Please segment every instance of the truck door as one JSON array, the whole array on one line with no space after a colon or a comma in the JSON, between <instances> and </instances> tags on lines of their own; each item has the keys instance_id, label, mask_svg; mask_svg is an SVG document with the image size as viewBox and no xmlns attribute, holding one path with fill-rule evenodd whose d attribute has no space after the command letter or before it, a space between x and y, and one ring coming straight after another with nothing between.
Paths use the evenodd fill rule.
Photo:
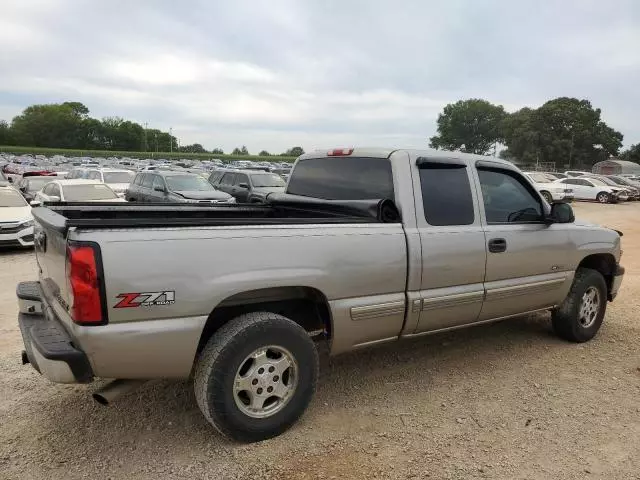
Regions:
<instances>
[{"instance_id":1,"label":"truck door","mask_svg":"<svg viewBox=\"0 0 640 480\"><path fill-rule=\"evenodd\" d=\"M569 289L574 276L570 266L572 250L567 224L545 224L544 219L544 204L539 194L516 169L497 162L481 161L476 164L482 202L482 219L487 241L487 254L485 284L486 295L479 321L510 316L553 306L562 302Z\"/></svg>"},{"instance_id":2,"label":"truck door","mask_svg":"<svg viewBox=\"0 0 640 480\"><path fill-rule=\"evenodd\" d=\"M476 196L469 165L464 160L419 158L416 162L418 175L414 175L414 184L417 226L420 234L422 257L422 274L420 300L410 306L415 309L417 304L421 310L416 333L442 329L476 322L479 316L484 298L484 282L486 257L485 236L480 219L479 205L473 200Z\"/></svg>"}]
</instances>

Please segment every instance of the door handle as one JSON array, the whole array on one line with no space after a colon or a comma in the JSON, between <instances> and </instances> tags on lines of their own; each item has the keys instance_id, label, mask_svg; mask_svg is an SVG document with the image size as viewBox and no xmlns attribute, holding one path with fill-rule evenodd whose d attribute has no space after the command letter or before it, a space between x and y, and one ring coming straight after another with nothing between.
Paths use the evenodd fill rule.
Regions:
<instances>
[{"instance_id":1,"label":"door handle","mask_svg":"<svg viewBox=\"0 0 640 480\"><path fill-rule=\"evenodd\" d=\"M488 248L490 252L495 253L501 253L506 251L507 247L507 243L505 239L503 238L495 238L488 241Z\"/></svg>"}]
</instances>

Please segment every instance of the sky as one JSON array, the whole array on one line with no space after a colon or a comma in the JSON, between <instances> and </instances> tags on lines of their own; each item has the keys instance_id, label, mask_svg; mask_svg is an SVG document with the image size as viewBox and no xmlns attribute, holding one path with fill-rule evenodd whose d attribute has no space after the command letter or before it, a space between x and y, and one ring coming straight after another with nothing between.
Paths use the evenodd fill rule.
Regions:
<instances>
[{"instance_id":1,"label":"sky","mask_svg":"<svg viewBox=\"0 0 640 480\"><path fill-rule=\"evenodd\" d=\"M436 128L437 115L447 103L468 98L482 98L514 111L525 106L536 107L558 95L585 98L602 110L602 119L624 134L624 146L640 142L640 2L636 0L481 0L181 0L2 0L0 19L0 119L10 120L30 104L81 101L94 117L117 116L175 133L181 144L199 142L209 149L220 146L226 151L245 144L253 154L263 149L277 153L299 144L307 150L345 146L426 147Z\"/></svg>"}]
</instances>

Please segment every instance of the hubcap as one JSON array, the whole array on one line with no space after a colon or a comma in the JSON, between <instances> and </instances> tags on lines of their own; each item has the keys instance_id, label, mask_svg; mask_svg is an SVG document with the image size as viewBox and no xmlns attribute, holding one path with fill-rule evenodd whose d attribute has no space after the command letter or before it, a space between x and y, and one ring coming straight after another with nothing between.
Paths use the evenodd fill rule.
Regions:
<instances>
[{"instance_id":1,"label":"hubcap","mask_svg":"<svg viewBox=\"0 0 640 480\"><path fill-rule=\"evenodd\" d=\"M594 287L589 287L582 297L579 313L578 320L581 326L588 329L595 321L600 308L600 295L598 290Z\"/></svg>"},{"instance_id":2,"label":"hubcap","mask_svg":"<svg viewBox=\"0 0 640 480\"><path fill-rule=\"evenodd\" d=\"M258 418L264 418L275 414L284 408L293 395L297 386L297 380L298 366L292 354L281 346L267 346L256 350L244 359L235 375L233 392L235 403L242 412L251 417Z\"/></svg>"},{"instance_id":3,"label":"hubcap","mask_svg":"<svg viewBox=\"0 0 640 480\"><path fill-rule=\"evenodd\" d=\"M606 203L608 200L608 199L607 195L603 194L602 193L599 197L599 201L602 203Z\"/></svg>"}]
</instances>

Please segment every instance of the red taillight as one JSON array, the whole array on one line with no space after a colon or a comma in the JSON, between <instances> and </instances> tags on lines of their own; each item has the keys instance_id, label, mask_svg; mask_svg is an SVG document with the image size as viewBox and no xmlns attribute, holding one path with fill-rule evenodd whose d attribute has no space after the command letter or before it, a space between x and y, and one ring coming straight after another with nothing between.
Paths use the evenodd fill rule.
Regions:
<instances>
[{"instance_id":1,"label":"red taillight","mask_svg":"<svg viewBox=\"0 0 640 480\"><path fill-rule=\"evenodd\" d=\"M71 311L72 320L77 324L88 325L104 324L103 313L100 292L100 280L98 274L96 247L84 245L74 246L68 246L67 255L67 272L73 296Z\"/></svg>"},{"instance_id":2,"label":"red taillight","mask_svg":"<svg viewBox=\"0 0 640 480\"><path fill-rule=\"evenodd\" d=\"M327 155L330 156L347 156L352 154L354 149L352 148L344 148L342 149L334 149L328 152Z\"/></svg>"}]
</instances>

